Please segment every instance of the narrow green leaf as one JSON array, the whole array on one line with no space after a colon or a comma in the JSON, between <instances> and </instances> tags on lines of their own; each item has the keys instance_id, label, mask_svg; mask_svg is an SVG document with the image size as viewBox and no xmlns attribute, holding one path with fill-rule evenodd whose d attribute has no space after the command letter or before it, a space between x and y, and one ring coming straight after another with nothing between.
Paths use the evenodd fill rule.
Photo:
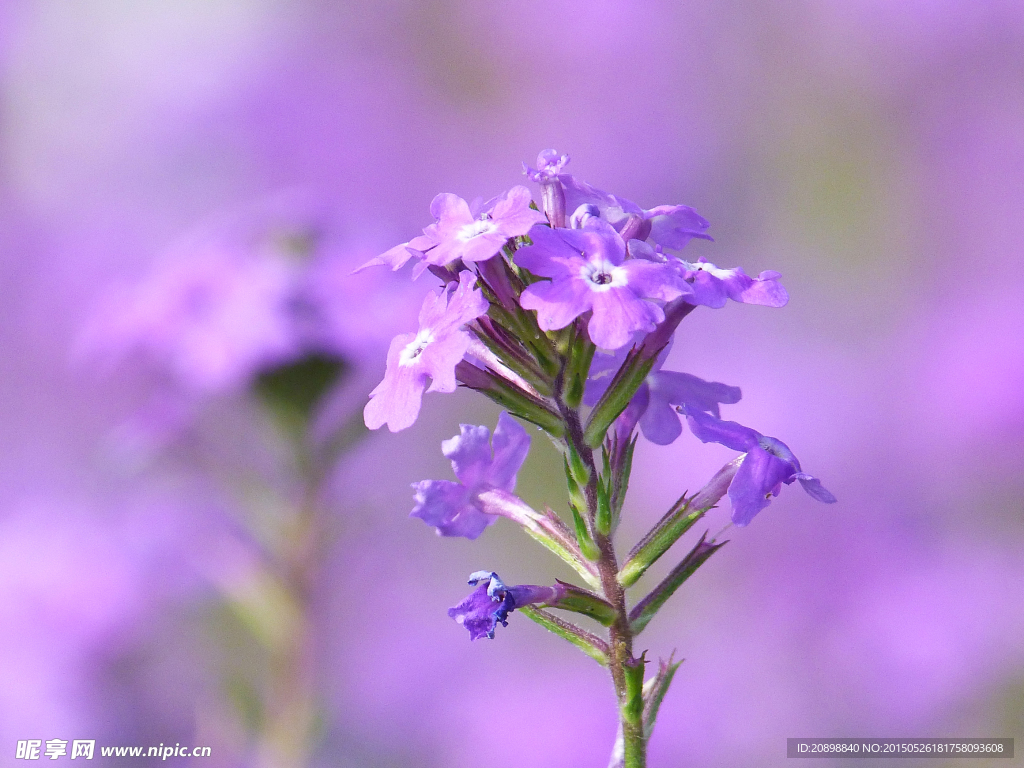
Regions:
<instances>
[{"instance_id":1,"label":"narrow green leaf","mask_svg":"<svg viewBox=\"0 0 1024 768\"><path fill-rule=\"evenodd\" d=\"M638 604L632 610L629 617L630 627L634 636L641 632L669 598L706 560L727 542L716 544L706 542L706 532L698 543L661 583L657 586Z\"/></svg>"},{"instance_id":2,"label":"narrow green leaf","mask_svg":"<svg viewBox=\"0 0 1024 768\"><path fill-rule=\"evenodd\" d=\"M551 614L543 609L530 605L518 609L530 619L557 635L570 642L603 666L608 666L609 652L608 646L603 640L575 625Z\"/></svg>"},{"instance_id":3,"label":"narrow green leaf","mask_svg":"<svg viewBox=\"0 0 1024 768\"><path fill-rule=\"evenodd\" d=\"M576 536L579 547L584 557L593 562L597 562L600 558L600 552L589 532L585 523L580 513L574 505L570 504L570 507L573 517Z\"/></svg>"},{"instance_id":4,"label":"narrow green leaf","mask_svg":"<svg viewBox=\"0 0 1024 768\"><path fill-rule=\"evenodd\" d=\"M688 499L683 495L631 551L621 569L618 578L620 584L627 588L635 584L651 565L655 562L710 509L724 496L743 459L741 455L727 464L696 494Z\"/></svg>"},{"instance_id":5,"label":"narrow green leaf","mask_svg":"<svg viewBox=\"0 0 1024 768\"><path fill-rule=\"evenodd\" d=\"M608 627L617 619L617 614L613 606L597 594L557 579L558 584L564 589L563 596L558 600L549 605L552 607L575 612L591 617L603 625Z\"/></svg>"},{"instance_id":6,"label":"narrow green leaf","mask_svg":"<svg viewBox=\"0 0 1024 768\"><path fill-rule=\"evenodd\" d=\"M584 431L584 439L591 448L598 448L603 441L608 428L627 406L653 367L654 359L645 357L633 348L613 378L611 383L591 412Z\"/></svg>"},{"instance_id":7,"label":"narrow green leaf","mask_svg":"<svg viewBox=\"0 0 1024 768\"><path fill-rule=\"evenodd\" d=\"M556 438L561 437L566 429L560 416L551 410L545 402L522 390L492 371L478 368L463 360L456 367L456 376L460 383L469 388L480 392L513 414L540 427Z\"/></svg>"},{"instance_id":8,"label":"narrow green leaf","mask_svg":"<svg viewBox=\"0 0 1024 768\"><path fill-rule=\"evenodd\" d=\"M644 737L649 739L653 731L660 707L676 672L683 661L673 663L674 651L668 660L659 659L659 669L656 675L644 684Z\"/></svg>"},{"instance_id":9,"label":"narrow green leaf","mask_svg":"<svg viewBox=\"0 0 1024 768\"><path fill-rule=\"evenodd\" d=\"M599 533L604 536L610 535L613 527L612 512L610 502L608 484L611 480L604 477L599 477L597 484L597 501L596 528Z\"/></svg>"}]
</instances>

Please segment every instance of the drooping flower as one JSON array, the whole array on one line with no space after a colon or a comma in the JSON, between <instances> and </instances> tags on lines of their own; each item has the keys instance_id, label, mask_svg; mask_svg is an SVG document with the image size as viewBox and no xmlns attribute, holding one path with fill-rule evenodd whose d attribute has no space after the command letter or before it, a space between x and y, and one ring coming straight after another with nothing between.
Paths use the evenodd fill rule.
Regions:
<instances>
[{"instance_id":1,"label":"drooping flower","mask_svg":"<svg viewBox=\"0 0 1024 768\"><path fill-rule=\"evenodd\" d=\"M424 391L451 392L456 389L455 366L463 359L472 339L462 326L487 312L488 304L481 291L475 288L476 279L470 271L460 273L458 285L451 283L437 294L428 294L421 308L418 333L398 335L391 343L387 358L387 369L383 380L370 394L370 399L364 410L364 422L369 429L376 429L386 423L393 433L411 426L417 419ZM432 381L427 389L427 378Z\"/></svg>"},{"instance_id":2,"label":"drooping flower","mask_svg":"<svg viewBox=\"0 0 1024 768\"><path fill-rule=\"evenodd\" d=\"M783 483L790 484L796 479L809 495L822 503L834 503L838 500L815 478L803 472L798 460L786 445L777 439L765 436L752 429L731 421L723 421L701 411L684 405L680 410L685 414L691 431L703 442L715 442L746 454L729 487L728 493L732 506L732 521L739 526L746 526L759 511L769 505L771 497L779 495Z\"/></svg>"},{"instance_id":3,"label":"drooping flower","mask_svg":"<svg viewBox=\"0 0 1024 768\"><path fill-rule=\"evenodd\" d=\"M645 439L659 445L669 445L681 434L682 428L677 407L685 405L711 414L720 419L719 404L736 404L741 398L741 389L718 382L709 382L687 373L661 370L671 348L671 343L658 356L648 376L638 389L627 411L621 417L630 422L622 427L627 434L638 422ZM595 405L608 386L614 374L625 359L625 347L614 355L596 355L592 364L584 399L588 405Z\"/></svg>"},{"instance_id":4,"label":"drooping flower","mask_svg":"<svg viewBox=\"0 0 1024 768\"><path fill-rule=\"evenodd\" d=\"M536 227L529 232L534 244L516 251L516 263L536 275L551 278L549 282L540 281L531 285L521 295L521 304L524 308L537 310L539 326L544 330L562 329L585 311L594 310L588 326L590 337L597 346L607 349L616 349L627 343L634 332L649 332L664 319L664 311L650 299L670 300L690 292L688 285L669 266L641 259L626 259L625 243L605 221L591 219L586 227L578 230Z\"/></svg>"},{"instance_id":5,"label":"drooping flower","mask_svg":"<svg viewBox=\"0 0 1024 768\"><path fill-rule=\"evenodd\" d=\"M473 540L498 517L484 512L477 495L485 491L498 489L510 492L514 490L517 473L526 457L531 440L523 427L506 412L501 412L492 438L486 426L460 425L460 434L442 442L442 451L451 462L458 481L428 480L414 483L416 505L411 514L436 528L440 536L462 536Z\"/></svg>"},{"instance_id":6,"label":"drooping flower","mask_svg":"<svg viewBox=\"0 0 1024 768\"><path fill-rule=\"evenodd\" d=\"M493 640L497 624L507 627L507 617L516 608L532 604L544 604L556 601L562 597L565 588L559 584L553 587L529 585L506 586L494 572L480 571L472 573L467 583L477 587L466 599L448 611L449 616L469 631L471 641L485 637Z\"/></svg>"}]
</instances>

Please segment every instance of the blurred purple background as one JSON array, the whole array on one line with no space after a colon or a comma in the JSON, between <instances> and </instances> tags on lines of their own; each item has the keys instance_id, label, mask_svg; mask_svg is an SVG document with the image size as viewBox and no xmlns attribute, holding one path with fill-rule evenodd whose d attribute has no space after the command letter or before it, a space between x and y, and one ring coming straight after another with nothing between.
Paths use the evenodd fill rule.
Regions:
<instances>
[{"instance_id":1,"label":"blurred purple background","mask_svg":"<svg viewBox=\"0 0 1024 768\"><path fill-rule=\"evenodd\" d=\"M522 180L519 165L547 146L571 153L573 174L645 205L689 203L710 220L716 241L687 247L722 266L780 270L793 300L783 311L743 305L697 312L683 323L668 367L743 387L744 398L728 415L784 440L841 500L827 508L790 489L699 573L640 639L655 654L685 657L651 743L651 766L784 766L786 736L957 736L1024 737L1024 5L1016 0L923 0L540 2L249 0L48 3L0 1L0 472L0 755L25 738L96 738L100 744L212 743L211 766L249 765L244 738L224 712L221 681L235 631L210 607L244 556L234 550L239 501L229 478L262 472L284 496L294 489L274 472L286 450L236 376L193 387L167 428L126 441L124 429L167 390L159 344L111 369L81 350L91 324L116 286L137 283L196 236L282 199L300 199L327 242L314 281L327 296L336 346L355 369L332 407L357 411L383 371L388 337L411 328L426 285L381 272L346 278L348 268L420 231L436 191L489 197ZM408 515L413 480L450 477L438 445L464 422L494 424L495 409L464 392L427 396L422 417L408 432L373 434L342 459L329 487L336 537L316 599L318 679L326 706L314 766L605 766L615 732L612 694L602 669L519 615L491 642L470 643L445 612L465 594L465 576L483 567L525 584L568 575L504 520L475 542L440 539ZM638 537L684 489L695 490L731 453L685 435L665 449L641 441L622 540ZM537 438L519 489L536 506L562 498L551 449ZM272 355L233 314L220 320L254 359ZM713 532L727 521L721 509L709 516Z\"/></svg>"}]
</instances>

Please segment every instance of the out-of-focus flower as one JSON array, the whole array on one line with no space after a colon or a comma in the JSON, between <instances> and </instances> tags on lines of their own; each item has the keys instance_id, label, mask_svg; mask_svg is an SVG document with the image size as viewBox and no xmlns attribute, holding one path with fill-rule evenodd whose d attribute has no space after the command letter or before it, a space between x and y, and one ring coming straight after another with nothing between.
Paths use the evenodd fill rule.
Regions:
<instances>
[{"instance_id":1,"label":"out-of-focus flower","mask_svg":"<svg viewBox=\"0 0 1024 768\"><path fill-rule=\"evenodd\" d=\"M497 488L509 492L514 490L518 471L526 457L530 444L530 438L523 427L506 412L501 412L492 438L486 426L460 425L460 434L442 442L442 452L451 461L453 469L460 482L437 480L426 480L414 484L416 505L410 515L436 527L438 534L445 536L462 536L475 540L497 517L486 513L476 498L480 492Z\"/></svg>"},{"instance_id":2,"label":"out-of-focus flower","mask_svg":"<svg viewBox=\"0 0 1024 768\"><path fill-rule=\"evenodd\" d=\"M592 224L581 230L559 229L537 226L529 233L534 244L516 251L516 264L537 275L552 278L549 282L535 282L522 293L521 303L524 308L537 310L539 326L544 330L561 329L588 310L594 310L588 326L591 339L598 347L616 349L626 344L636 331L650 332L665 318L662 308L648 299L671 300L690 292L689 286L668 266L641 259L626 259L626 248L621 238L607 223L592 219Z\"/></svg>"},{"instance_id":3,"label":"out-of-focus flower","mask_svg":"<svg viewBox=\"0 0 1024 768\"><path fill-rule=\"evenodd\" d=\"M779 494L783 483L790 484L796 479L810 496L824 503L834 503L838 500L815 478L803 472L796 457L785 444L774 438L765 436L736 422L720 420L697 409L684 405L680 410L685 414L691 431L703 442L715 442L746 454L727 491L733 508L732 519L737 526L746 526L759 511L769 505L770 498Z\"/></svg>"},{"instance_id":4,"label":"out-of-focus flower","mask_svg":"<svg viewBox=\"0 0 1024 768\"><path fill-rule=\"evenodd\" d=\"M469 631L471 641L485 637L493 640L497 624L507 625L507 617L516 608L531 604L542 604L554 602L561 598L565 588L560 585L552 587L532 585L519 585L508 587L500 579L496 573L484 571L472 573L467 583L477 587L466 599L448 611L449 616Z\"/></svg>"},{"instance_id":5,"label":"out-of-focus flower","mask_svg":"<svg viewBox=\"0 0 1024 768\"><path fill-rule=\"evenodd\" d=\"M79 341L80 352L115 366L135 357L159 372L173 390L203 396L243 388L259 373L312 353L327 353L351 359L381 345L394 330L389 328L402 313L381 311L381 292L398 292L396 286L375 282L370 290L364 279L348 280L354 248L340 241L334 216L305 193L284 193L232 212L196 230L171 249L139 283L119 287L103 297Z\"/></svg>"},{"instance_id":6,"label":"out-of-focus flower","mask_svg":"<svg viewBox=\"0 0 1024 768\"><path fill-rule=\"evenodd\" d=\"M456 388L455 367L463 358L471 343L470 335L462 329L463 325L487 312L488 304L481 291L475 288L476 280L472 272L465 270L460 275L458 284L452 283L437 294L429 294L424 301L419 316L420 329L416 334L402 334L394 338L388 351L386 372L383 380L371 393L364 410L364 418L367 428L377 429L386 423L393 433L411 426L417 419L424 391L453 392ZM427 378L432 382L427 390Z\"/></svg>"},{"instance_id":7,"label":"out-of-focus flower","mask_svg":"<svg viewBox=\"0 0 1024 768\"><path fill-rule=\"evenodd\" d=\"M101 306L82 341L87 350L118 363L136 354L169 375L176 385L191 391L210 393L239 387L257 370L284 362L298 354L299 346L290 312L290 301L299 283L299 265L275 256L255 255L243 249L215 243L200 243L173 253L140 284L120 291Z\"/></svg>"},{"instance_id":8,"label":"out-of-focus flower","mask_svg":"<svg viewBox=\"0 0 1024 768\"><path fill-rule=\"evenodd\" d=\"M719 404L736 404L741 398L741 389L718 382L709 382L687 373L661 370L671 348L671 343L658 356L650 373L638 389L628 409L619 417L629 421L627 432L638 422L644 437L651 442L660 445L669 445L682 433L682 427L676 407L685 405L711 414L716 418L720 418ZM625 359L625 346L614 355L596 355L592 364L584 399L588 405L595 405L610 383L614 374Z\"/></svg>"}]
</instances>

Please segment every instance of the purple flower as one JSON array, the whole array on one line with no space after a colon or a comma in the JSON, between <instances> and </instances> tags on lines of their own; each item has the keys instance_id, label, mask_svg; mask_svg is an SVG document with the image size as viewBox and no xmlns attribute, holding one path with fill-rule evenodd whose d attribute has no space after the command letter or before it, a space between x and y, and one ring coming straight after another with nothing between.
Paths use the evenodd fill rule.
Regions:
<instances>
[{"instance_id":1,"label":"purple flower","mask_svg":"<svg viewBox=\"0 0 1024 768\"><path fill-rule=\"evenodd\" d=\"M431 225L424 230L424 234L416 237L408 242L397 245L380 255L369 260L357 268L353 273L357 273L369 267L385 265L390 266L392 270L396 271L406 264L412 257L423 258L423 252L433 247L437 241L432 228L436 225Z\"/></svg>"},{"instance_id":2,"label":"purple flower","mask_svg":"<svg viewBox=\"0 0 1024 768\"><path fill-rule=\"evenodd\" d=\"M469 577L468 584L478 587L464 600L447 612L449 616L469 631L471 640L486 637L493 640L497 624L507 625L507 616L516 608L531 604L554 602L562 597L564 590L559 584L554 587L530 585L505 586L496 573L478 570Z\"/></svg>"},{"instance_id":3,"label":"purple flower","mask_svg":"<svg viewBox=\"0 0 1024 768\"><path fill-rule=\"evenodd\" d=\"M499 416L492 442L488 427L460 424L460 434L442 443L442 450L446 458L450 459L456 476L460 482L429 480L414 483L416 506L410 514L437 528L439 536L462 536L473 540L498 517L484 512L478 496L481 492L498 489L510 492L514 490L517 473L526 457L531 440L523 427L504 411Z\"/></svg>"},{"instance_id":4,"label":"purple flower","mask_svg":"<svg viewBox=\"0 0 1024 768\"><path fill-rule=\"evenodd\" d=\"M669 345L657 358L651 372L641 385L623 416L628 423L622 431L629 433L638 422L646 440L659 445L669 445L681 434L682 428L676 407L685 405L720 417L719 404L736 404L741 398L740 388L716 382L709 382L687 373L660 370L670 351ZM594 405L608 387L614 374L625 359L624 349L615 355L599 355L594 358L584 400L589 405Z\"/></svg>"},{"instance_id":5,"label":"purple flower","mask_svg":"<svg viewBox=\"0 0 1024 768\"><path fill-rule=\"evenodd\" d=\"M438 222L431 232L438 242L424 256L427 263L442 267L459 258L467 262L485 261L496 255L509 238L527 234L534 225L545 220L543 214L529 207L532 200L529 190L522 186L515 186L500 197L479 216L474 216L469 204L457 195L447 193L437 194L431 205L431 212Z\"/></svg>"},{"instance_id":6,"label":"purple flower","mask_svg":"<svg viewBox=\"0 0 1024 768\"><path fill-rule=\"evenodd\" d=\"M763 271L756 279L746 275L741 267L730 269L721 269L701 258L695 263L680 261L686 281L691 284L694 292L694 303L716 308L724 307L728 298L741 303L755 304L773 307L782 307L788 303L789 297L784 287L778 282L781 274L775 271Z\"/></svg>"},{"instance_id":7,"label":"purple flower","mask_svg":"<svg viewBox=\"0 0 1024 768\"><path fill-rule=\"evenodd\" d=\"M647 299L670 300L689 293L689 287L669 266L641 259L626 259L625 244L615 231L603 221L593 219L587 227L579 230L555 229L538 226L529 232L534 245L517 250L515 263L537 275L552 278L550 282L535 282L522 293L521 303L524 308L537 310L539 326L544 330L561 329L587 310L594 310L588 326L590 337L597 346L614 350L627 343L634 332L650 332L665 318L662 308Z\"/></svg>"},{"instance_id":8,"label":"purple flower","mask_svg":"<svg viewBox=\"0 0 1024 768\"><path fill-rule=\"evenodd\" d=\"M768 506L771 497L779 494L782 483L790 484L796 479L810 496L824 503L834 503L838 500L815 478L803 472L797 459L786 445L777 439L765 436L736 422L720 420L697 409L684 406L680 409L686 416L691 431L703 442L715 442L746 454L729 487L728 494L733 508L732 519L737 526L746 526L760 510Z\"/></svg>"},{"instance_id":9,"label":"purple flower","mask_svg":"<svg viewBox=\"0 0 1024 768\"><path fill-rule=\"evenodd\" d=\"M659 246L652 247L647 243L632 239L627 246L630 257L668 264L679 271L693 291L692 303L717 308L723 308L729 299L742 303L779 307L786 306L789 298L785 288L778 282L781 274L775 271L764 271L756 278L749 277L741 267L730 269L722 269L700 257L695 263L667 256Z\"/></svg>"},{"instance_id":10,"label":"purple flower","mask_svg":"<svg viewBox=\"0 0 1024 768\"><path fill-rule=\"evenodd\" d=\"M463 359L472 339L461 327L488 311L488 304L481 291L475 289L475 277L470 271L462 271L456 288L453 282L436 294L428 294L422 306L419 318L420 328L416 334L402 334L393 339L388 352L386 373L381 383L372 391L363 413L367 428L376 429L386 423L393 433L411 426L417 418L424 391L452 392L456 389L455 366ZM433 380L427 390L427 377Z\"/></svg>"},{"instance_id":11,"label":"purple flower","mask_svg":"<svg viewBox=\"0 0 1024 768\"><path fill-rule=\"evenodd\" d=\"M566 154L559 154L555 149L547 149L540 152L537 159L537 169L532 168L523 163L524 174L532 181L541 184L549 184L558 180L565 165L569 163L570 157Z\"/></svg>"},{"instance_id":12,"label":"purple flower","mask_svg":"<svg viewBox=\"0 0 1024 768\"><path fill-rule=\"evenodd\" d=\"M630 217L638 217L646 224L638 238L644 240L648 238L661 246L674 249L682 249L691 238L713 239L705 233L710 224L691 207L680 205L662 205L645 211L633 202L596 188L567 174L563 174L558 177L564 186L567 210L576 211L580 206L589 205L595 206L603 219L607 221L617 230L621 231Z\"/></svg>"}]
</instances>

